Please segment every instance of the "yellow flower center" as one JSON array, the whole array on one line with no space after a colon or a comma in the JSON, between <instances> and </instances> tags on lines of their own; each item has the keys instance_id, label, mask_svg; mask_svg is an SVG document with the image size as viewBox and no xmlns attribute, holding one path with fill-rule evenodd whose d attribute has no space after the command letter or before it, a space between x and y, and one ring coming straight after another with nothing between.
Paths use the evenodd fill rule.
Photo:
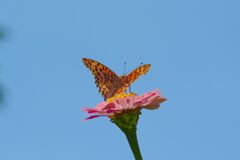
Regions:
<instances>
[{"instance_id":1,"label":"yellow flower center","mask_svg":"<svg viewBox=\"0 0 240 160\"><path fill-rule=\"evenodd\" d=\"M121 93L117 94L112 97L107 99L106 102L111 102L116 99L119 98L125 98L133 95L137 95L136 94L131 92L129 93Z\"/></svg>"}]
</instances>

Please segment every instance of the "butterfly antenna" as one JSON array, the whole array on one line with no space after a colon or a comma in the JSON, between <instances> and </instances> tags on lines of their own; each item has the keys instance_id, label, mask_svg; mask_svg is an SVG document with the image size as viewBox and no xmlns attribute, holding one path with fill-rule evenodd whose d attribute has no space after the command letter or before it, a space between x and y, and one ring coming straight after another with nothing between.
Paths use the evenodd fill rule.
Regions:
<instances>
[{"instance_id":1,"label":"butterfly antenna","mask_svg":"<svg viewBox=\"0 0 240 160\"><path fill-rule=\"evenodd\" d=\"M126 72L126 62L124 62L124 71L123 76Z\"/></svg>"},{"instance_id":2,"label":"butterfly antenna","mask_svg":"<svg viewBox=\"0 0 240 160\"><path fill-rule=\"evenodd\" d=\"M134 69L138 68L139 66L143 65L143 62L141 62L141 63L135 66ZM130 73L131 70L129 70L129 71L124 74Z\"/></svg>"}]
</instances>

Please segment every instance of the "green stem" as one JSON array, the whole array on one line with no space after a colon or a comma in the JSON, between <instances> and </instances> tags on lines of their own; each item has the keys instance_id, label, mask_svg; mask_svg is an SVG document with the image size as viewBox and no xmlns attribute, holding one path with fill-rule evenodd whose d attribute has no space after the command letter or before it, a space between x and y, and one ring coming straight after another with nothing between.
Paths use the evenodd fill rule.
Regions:
<instances>
[{"instance_id":1,"label":"green stem","mask_svg":"<svg viewBox=\"0 0 240 160\"><path fill-rule=\"evenodd\" d=\"M136 132L136 128L132 128L134 129L124 130L124 132L126 136L130 146L135 158L135 160L142 160L142 158L138 143Z\"/></svg>"},{"instance_id":2,"label":"green stem","mask_svg":"<svg viewBox=\"0 0 240 160\"><path fill-rule=\"evenodd\" d=\"M136 110L134 111L128 112L111 118L111 121L114 123L122 130L126 137L128 141L135 158L135 160L142 160L142 158L138 143L136 132L137 128L137 124L139 117L140 113L141 114L140 110Z\"/></svg>"}]
</instances>

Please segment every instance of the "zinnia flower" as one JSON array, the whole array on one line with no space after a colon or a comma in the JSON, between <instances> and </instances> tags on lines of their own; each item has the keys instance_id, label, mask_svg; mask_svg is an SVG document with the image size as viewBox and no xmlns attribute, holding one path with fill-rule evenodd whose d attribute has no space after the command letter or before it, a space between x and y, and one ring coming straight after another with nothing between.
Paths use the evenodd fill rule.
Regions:
<instances>
[{"instance_id":1,"label":"zinnia flower","mask_svg":"<svg viewBox=\"0 0 240 160\"><path fill-rule=\"evenodd\" d=\"M101 116L107 116L111 118L116 117L114 116L120 115L124 113L130 112L135 110L136 111L140 110L143 108L151 110L156 109L160 106L160 103L166 101L166 98L162 97L159 93L160 92L157 88L156 90L151 91L139 96L134 93L123 94L117 95L111 98L106 101L100 103L94 108L83 108L82 110L86 111L89 114L95 114L85 119L86 120L94 118Z\"/></svg>"},{"instance_id":2,"label":"zinnia flower","mask_svg":"<svg viewBox=\"0 0 240 160\"><path fill-rule=\"evenodd\" d=\"M92 119L101 116L108 116L111 120L114 123L121 129L126 136L133 153L136 160L142 160L142 158L140 150L138 144L136 133L136 128L139 117L141 113L141 109L143 108L151 110L156 109L160 107L160 103L166 101L166 98L162 97L159 92L161 92L157 89L154 90L139 96L134 93L122 94L117 95L111 98L106 101L100 103L94 108L83 108L82 110L86 111L87 113L91 115L84 120Z\"/></svg>"}]
</instances>

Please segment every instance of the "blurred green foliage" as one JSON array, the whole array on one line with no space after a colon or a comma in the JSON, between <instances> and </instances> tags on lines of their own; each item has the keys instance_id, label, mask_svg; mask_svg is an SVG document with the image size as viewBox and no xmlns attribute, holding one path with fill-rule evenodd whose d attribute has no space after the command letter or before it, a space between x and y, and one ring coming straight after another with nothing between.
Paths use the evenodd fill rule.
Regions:
<instances>
[{"instance_id":1,"label":"blurred green foliage","mask_svg":"<svg viewBox=\"0 0 240 160\"><path fill-rule=\"evenodd\" d=\"M4 99L3 90L1 86L0 87L0 105L3 103Z\"/></svg>"},{"instance_id":2,"label":"blurred green foliage","mask_svg":"<svg viewBox=\"0 0 240 160\"><path fill-rule=\"evenodd\" d=\"M0 84L0 107L3 103L4 99L4 94L2 86ZM4 40L6 35L4 30L0 25L0 42Z\"/></svg>"},{"instance_id":3,"label":"blurred green foliage","mask_svg":"<svg viewBox=\"0 0 240 160\"><path fill-rule=\"evenodd\" d=\"M1 41L4 37L4 33L0 31L0 39Z\"/></svg>"},{"instance_id":4,"label":"blurred green foliage","mask_svg":"<svg viewBox=\"0 0 240 160\"><path fill-rule=\"evenodd\" d=\"M6 35L4 30L1 26L0 29L0 39L1 41L4 40Z\"/></svg>"}]
</instances>

